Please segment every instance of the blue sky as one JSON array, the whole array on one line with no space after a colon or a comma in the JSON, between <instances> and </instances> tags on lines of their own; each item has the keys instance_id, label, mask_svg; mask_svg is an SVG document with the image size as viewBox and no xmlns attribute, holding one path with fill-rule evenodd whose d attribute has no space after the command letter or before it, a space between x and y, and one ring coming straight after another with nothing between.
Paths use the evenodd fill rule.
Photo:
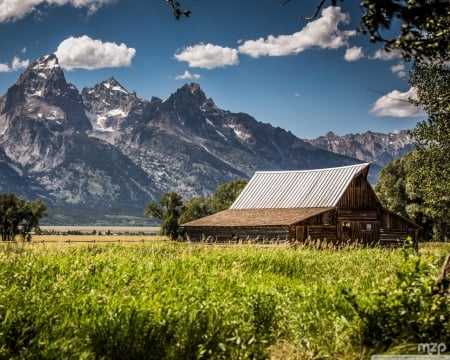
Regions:
<instances>
[{"instance_id":1,"label":"blue sky","mask_svg":"<svg viewBox=\"0 0 450 360\"><path fill-rule=\"evenodd\" d=\"M380 45L369 43L367 37L356 32L361 14L355 1L347 0L335 8L326 5L315 19L307 21L303 17L312 15L317 5L315 1L292 0L283 6L281 0L244 1L240 0L181 0L182 7L192 9L192 17L175 20L165 0L0 0L0 94L4 94L29 64L42 55L56 53L68 81L74 84L80 91L113 76L129 91L135 91L139 97L150 100L153 95L164 99L185 83L197 82L218 107L234 112L246 112L259 121L283 128L302 138L313 138L332 131L340 135L369 131L392 132L402 129L410 129L425 116L405 101L413 93L407 79L410 64L404 62L397 54L383 52Z\"/></svg>"}]
</instances>

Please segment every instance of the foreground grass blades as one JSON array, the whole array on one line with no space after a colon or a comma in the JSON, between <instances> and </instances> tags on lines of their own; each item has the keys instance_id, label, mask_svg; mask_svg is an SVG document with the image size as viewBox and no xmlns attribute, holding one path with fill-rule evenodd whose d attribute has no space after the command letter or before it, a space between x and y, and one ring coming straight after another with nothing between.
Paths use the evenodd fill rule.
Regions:
<instances>
[{"instance_id":1,"label":"foreground grass blades","mask_svg":"<svg viewBox=\"0 0 450 360\"><path fill-rule=\"evenodd\" d=\"M0 248L0 358L17 359L178 359L219 358L234 359L259 358L365 358L375 349L385 351L391 343L396 346L414 343L414 329L405 329L408 335L387 343L386 338L397 333L368 322L381 310L386 317L386 323L393 324L403 310L397 300L408 298L406 290L414 300L410 309L416 309L415 291L422 304L427 302L428 289L425 285L436 275L448 247L429 247L418 266L416 257L408 262L402 250L358 249L336 251L283 247L260 247L245 245L227 247L213 246L191 246L184 244L157 243L140 245L38 246L12 246ZM437 300L433 292L430 309L438 304L443 309L445 296ZM399 283L404 285L405 293L400 295L388 291L400 288ZM379 333L371 342L369 332L375 327ZM433 319L433 326L447 319ZM388 303L379 300L384 296L390 299ZM403 324L418 324L404 319ZM430 316L422 316L425 322L430 321ZM429 339L435 343L444 339ZM416 271L416 275L405 275Z\"/></svg>"}]
</instances>

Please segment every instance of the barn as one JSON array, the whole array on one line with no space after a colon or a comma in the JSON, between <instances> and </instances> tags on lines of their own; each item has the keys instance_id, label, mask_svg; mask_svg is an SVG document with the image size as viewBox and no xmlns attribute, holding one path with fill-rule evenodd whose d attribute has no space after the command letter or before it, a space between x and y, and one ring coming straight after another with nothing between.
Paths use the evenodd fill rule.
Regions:
<instances>
[{"instance_id":1,"label":"barn","mask_svg":"<svg viewBox=\"0 0 450 360\"><path fill-rule=\"evenodd\" d=\"M366 163L349 166L323 169L293 171L257 171L229 209L182 225L188 241L210 240L215 241L243 240L250 239L287 241L324 240L335 243L346 243L356 241L369 245L378 244L388 246L401 245L409 236L417 245L420 226L384 208L381 204L367 178L370 164Z\"/></svg>"}]
</instances>

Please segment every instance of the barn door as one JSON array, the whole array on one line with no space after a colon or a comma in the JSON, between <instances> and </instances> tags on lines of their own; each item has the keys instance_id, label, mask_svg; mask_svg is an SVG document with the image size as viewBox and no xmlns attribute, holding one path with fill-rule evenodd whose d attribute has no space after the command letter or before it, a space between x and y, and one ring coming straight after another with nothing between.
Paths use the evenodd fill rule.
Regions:
<instances>
[{"instance_id":1,"label":"barn door","mask_svg":"<svg viewBox=\"0 0 450 360\"><path fill-rule=\"evenodd\" d=\"M304 242L305 238L305 227L303 226L296 226L296 241L303 242Z\"/></svg>"},{"instance_id":2,"label":"barn door","mask_svg":"<svg viewBox=\"0 0 450 360\"><path fill-rule=\"evenodd\" d=\"M346 222L342 222L340 228L340 238L342 241L346 241L353 240L353 223L348 221L344 221Z\"/></svg>"}]
</instances>

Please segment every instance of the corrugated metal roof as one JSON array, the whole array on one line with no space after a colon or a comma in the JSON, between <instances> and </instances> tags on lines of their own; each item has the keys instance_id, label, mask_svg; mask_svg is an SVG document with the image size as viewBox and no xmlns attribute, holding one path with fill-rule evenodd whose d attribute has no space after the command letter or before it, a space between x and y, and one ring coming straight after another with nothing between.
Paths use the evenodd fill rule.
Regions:
<instances>
[{"instance_id":1,"label":"corrugated metal roof","mask_svg":"<svg viewBox=\"0 0 450 360\"><path fill-rule=\"evenodd\" d=\"M262 226L288 226L324 212L330 210L330 208L309 208L307 209L263 209L225 210L218 213L183 224L186 228L193 227L240 227L251 226L255 227Z\"/></svg>"},{"instance_id":2,"label":"corrugated metal roof","mask_svg":"<svg viewBox=\"0 0 450 360\"><path fill-rule=\"evenodd\" d=\"M355 165L333 168L309 170L291 171L264 171L256 172L235 202L231 205L230 209L253 209L308 208L326 208L335 206L354 177L364 170L368 169L371 164L365 163Z\"/></svg>"}]
</instances>

